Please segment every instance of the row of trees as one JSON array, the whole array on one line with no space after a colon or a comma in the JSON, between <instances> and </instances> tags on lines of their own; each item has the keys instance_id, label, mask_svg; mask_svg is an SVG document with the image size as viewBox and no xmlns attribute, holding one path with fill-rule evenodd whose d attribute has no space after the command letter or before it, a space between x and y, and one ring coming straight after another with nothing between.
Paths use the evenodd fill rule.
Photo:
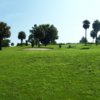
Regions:
<instances>
[{"instance_id":1,"label":"row of trees","mask_svg":"<svg viewBox=\"0 0 100 100\"><path fill-rule=\"evenodd\" d=\"M29 36L27 41L25 42L30 42L32 45L32 47L35 45L39 47L41 43L42 44L45 45L45 46L50 43L55 43L55 40L58 39L58 33L57 35L58 32L56 27L53 26L55 25L43 24L38 26L35 24L33 28L32 26L32 29L30 31L31 34ZM21 47L23 43L23 39L27 38L26 37L26 36L25 32L21 31L20 33L19 31L18 38L19 39L21 40Z\"/></svg>"},{"instance_id":2,"label":"row of trees","mask_svg":"<svg viewBox=\"0 0 100 100\"><path fill-rule=\"evenodd\" d=\"M97 35L100 30L100 21L99 20L95 20L92 25L93 30L90 32L90 36L94 39L93 40L95 39L95 42L97 45L99 37L97 37ZM85 41L85 46L87 43L87 29L89 28L90 24L89 20L84 20L83 23L83 27L85 30L85 38L81 38Z\"/></svg>"},{"instance_id":3,"label":"row of trees","mask_svg":"<svg viewBox=\"0 0 100 100\"><path fill-rule=\"evenodd\" d=\"M42 44L46 46L47 44L51 43L55 43L55 40L58 39L58 33L57 28L53 25L47 24L37 25L35 24L29 32L30 32L30 35L28 36L28 40L26 40L27 44L29 41L32 45L33 47L35 45L40 46L40 44ZM0 50L2 50L2 45L4 42L3 41L7 38L11 36L10 26L9 26L5 23L4 22L0 22ZM18 39L22 40L21 41L21 46L22 46L24 38L25 39L26 39L26 35L24 31L20 31L18 34Z\"/></svg>"},{"instance_id":4,"label":"row of trees","mask_svg":"<svg viewBox=\"0 0 100 100\"><path fill-rule=\"evenodd\" d=\"M53 25L47 24L37 25L35 24L29 32L32 33L28 36L28 40L25 42L30 42L32 45L33 46L35 45L40 46L40 44L42 44L46 46L47 44L51 43L55 43L55 40L58 39L58 33L57 28ZM9 26L5 23L4 22L0 22L0 50L2 50L2 41L7 38L11 36L10 27L11 26ZM100 22L99 20L95 20L92 25L93 30L91 31L90 36L94 39L92 40L96 39L95 40L96 45L98 43L98 39L100 40L100 35L98 38L97 36L97 35L100 30ZM85 41L85 44L87 44L87 29L89 28L90 24L89 20L84 20L83 23L83 27L85 30L85 39L84 37ZM26 37L26 35L24 31L20 31L18 34L18 39L22 40L21 41L21 47L23 43L23 39L27 38Z\"/></svg>"}]
</instances>

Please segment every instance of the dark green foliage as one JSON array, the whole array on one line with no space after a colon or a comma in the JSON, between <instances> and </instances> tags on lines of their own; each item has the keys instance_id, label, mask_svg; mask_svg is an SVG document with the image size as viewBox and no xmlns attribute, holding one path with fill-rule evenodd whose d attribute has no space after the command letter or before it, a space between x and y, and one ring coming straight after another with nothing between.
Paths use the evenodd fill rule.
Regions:
<instances>
[{"instance_id":1,"label":"dark green foliage","mask_svg":"<svg viewBox=\"0 0 100 100\"><path fill-rule=\"evenodd\" d=\"M39 46L40 43L44 44L45 46L50 43L54 43L57 38L58 40L58 32L55 26L54 25L44 24L37 26L35 23L34 28L33 26L31 31L30 29L31 35L29 36L29 40L35 40L34 41L34 43ZM31 39L30 38L31 36Z\"/></svg>"},{"instance_id":2,"label":"dark green foliage","mask_svg":"<svg viewBox=\"0 0 100 100\"><path fill-rule=\"evenodd\" d=\"M94 31L95 31L96 35L96 42L95 42L97 45L97 34L100 30L100 21L98 20L96 20L94 21L92 26Z\"/></svg>"},{"instance_id":3,"label":"dark green foliage","mask_svg":"<svg viewBox=\"0 0 100 100\"><path fill-rule=\"evenodd\" d=\"M84 37L82 37L80 41L80 43L87 43L88 42L86 38Z\"/></svg>"},{"instance_id":4,"label":"dark green foliage","mask_svg":"<svg viewBox=\"0 0 100 100\"><path fill-rule=\"evenodd\" d=\"M93 44L94 42L95 37L96 39L96 33L93 29L90 33L90 35L93 39Z\"/></svg>"},{"instance_id":5,"label":"dark green foliage","mask_svg":"<svg viewBox=\"0 0 100 100\"><path fill-rule=\"evenodd\" d=\"M100 21L99 20L95 20L93 23L92 27L96 33L100 31Z\"/></svg>"},{"instance_id":6,"label":"dark green foliage","mask_svg":"<svg viewBox=\"0 0 100 100\"><path fill-rule=\"evenodd\" d=\"M84 46L86 47L82 47L81 50L87 50L91 48Z\"/></svg>"},{"instance_id":7,"label":"dark green foliage","mask_svg":"<svg viewBox=\"0 0 100 100\"><path fill-rule=\"evenodd\" d=\"M22 40L21 41L21 47L23 44L23 39L27 38L26 37L26 35L24 31L20 31L18 34L18 39Z\"/></svg>"},{"instance_id":8,"label":"dark green foliage","mask_svg":"<svg viewBox=\"0 0 100 100\"><path fill-rule=\"evenodd\" d=\"M33 48L35 44L36 40L35 42L34 35L32 34L30 34L28 38L28 42L30 42L32 47Z\"/></svg>"},{"instance_id":9,"label":"dark green foliage","mask_svg":"<svg viewBox=\"0 0 100 100\"><path fill-rule=\"evenodd\" d=\"M21 46L20 43L17 43L16 47L17 46Z\"/></svg>"},{"instance_id":10,"label":"dark green foliage","mask_svg":"<svg viewBox=\"0 0 100 100\"><path fill-rule=\"evenodd\" d=\"M60 48L62 48L62 44L60 42L59 47Z\"/></svg>"},{"instance_id":11,"label":"dark green foliage","mask_svg":"<svg viewBox=\"0 0 100 100\"><path fill-rule=\"evenodd\" d=\"M9 39L6 39L2 40L2 47L9 47L10 40Z\"/></svg>"},{"instance_id":12,"label":"dark green foliage","mask_svg":"<svg viewBox=\"0 0 100 100\"><path fill-rule=\"evenodd\" d=\"M97 38L97 43L99 43L100 45L100 34Z\"/></svg>"},{"instance_id":13,"label":"dark green foliage","mask_svg":"<svg viewBox=\"0 0 100 100\"><path fill-rule=\"evenodd\" d=\"M17 46L26 46L26 43L22 43L21 45L21 43L17 43L16 47Z\"/></svg>"},{"instance_id":14,"label":"dark green foliage","mask_svg":"<svg viewBox=\"0 0 100 100\"><path fill-rule=\"evenodd\" d=\"M83 23L83 27L84 29L88 29L90 24L91 23L87 20L84 20Z\"/></svg>"},{"instance_id":15,"label":"dark green foliage","mask_svg":"<svg viewBox=\"0 0 100 100\"><path fill-rule=\"evenodd\" d=\"M35 44L34 41L35 40L31 41L31 44L32 48L33 48Z\"/></svg>"},{"instance_id":16,"label":"dark green foliage","mask_svg":"<svg viewBox=\"0 0 100 100\"><path fill-rule=\"evenodd\" d=\"M25 45L28 46L28 40L26 40Z\"/></svg>"},{"instance_id":17,"label":"dark green foliage","mask_svg":"<svg viewBox=\"0 0 100 100\"><path fill-rule=\"evenodd\" d=\"M57 44L56 40L53 41L49 44L53 45L57 45Z\"/></svg>"},{"instance_id":18,"label":"dark green foliage","mask_svg":"<svg viewBox=\"0 0 100 100\"><path fill-rule=\"evenodd\" d=\"M70 45L68 45L68 48L72 48L72 46Z\"/></svg>"},{"instance_id":19,"label":"dark green foliage","mask_svg":"<svg viewBox=\"0 0 100 100\"><path fill-rule=\"evenodd\" d=\"M4 22L0 22L0 50L2 50L2 42L4 38L6 38L10 37L11 33L10 31L10 27Z\"/></svg>"},{"instance_id":20,"label":"dark green foliage","mask_svg":"<svg viewBox=\"0 0 100 100\"><path fill-rule=\"evenodd\" d=\"M11 43L11 46L14 46L14 43Z\"/></svg>"},{"instance_id":21,"label":"dark green foliage","mask_svg":"<svg viewBox=\"0 0 100 100\"><path fill-rule=\"evenodd\" d=\"M90 22L88 20L84 20L83 23L83 27L85 30L85 38L87 41L87 30L89 28ZM86 46L87 42L86 40L85 43Z\"/></svg>"}]
</instances>

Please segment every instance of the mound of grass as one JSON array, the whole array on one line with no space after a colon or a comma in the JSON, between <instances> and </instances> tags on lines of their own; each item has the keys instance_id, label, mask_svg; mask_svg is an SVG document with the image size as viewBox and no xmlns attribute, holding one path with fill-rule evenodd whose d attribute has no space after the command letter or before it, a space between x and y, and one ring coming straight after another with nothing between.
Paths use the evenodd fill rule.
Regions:
<instances>
[{"instance_id":1,"label":"mound of grass","mask_svg":"<svg viewBox=\"0 0 100 100\"><path fill-rule=\"evenodd\" d=\"M26 51L19 47L7 48L3 49L3 50L0 54L0 99L3 100L100 100L100 61L99 63L100 57L100 47L96 47L94 46L92 47L88 50L81 50L79 49L83 47L81 46L77 46L77 48L68 49L64 48L60 49L57 47L49 51Z\"/></svg>"}]
</instances>

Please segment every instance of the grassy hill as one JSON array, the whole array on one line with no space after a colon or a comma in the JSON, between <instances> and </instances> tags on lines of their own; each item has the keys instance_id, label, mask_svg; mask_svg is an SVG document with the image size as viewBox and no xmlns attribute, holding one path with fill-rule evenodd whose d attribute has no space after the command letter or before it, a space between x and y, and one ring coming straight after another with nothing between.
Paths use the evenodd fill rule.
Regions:
<instances>
[{"instance_id":1,"label":"grassy hill","mask_svg":"<svg viewBox=\"0 0 100 100\"><path fill-rule=\"evenodd\" d=\"M56 46L52 47L55 49L44 51L31 51L25 50L21 47L5 48L0 53L0 100L100 100L100 46L87 46L73 45L73 48L67 48L67 46L63 46L61 49Z\"/></svg>"}]
</instances>

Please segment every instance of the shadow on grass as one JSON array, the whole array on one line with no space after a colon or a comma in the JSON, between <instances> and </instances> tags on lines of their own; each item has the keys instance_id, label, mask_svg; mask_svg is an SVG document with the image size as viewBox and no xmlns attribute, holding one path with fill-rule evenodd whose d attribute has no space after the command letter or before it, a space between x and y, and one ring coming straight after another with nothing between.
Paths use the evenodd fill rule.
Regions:
<instances>
[{"instance_id":1,"label":"shadow on grass","mask_svg":"<svg viewBox=\"0 0 100 100\"><path fill-rule=\"evenodd\" d=\"M91 48L89 47L85 47L81 48L81 50L87 50Z\"/></svg>"}]
</instances>

